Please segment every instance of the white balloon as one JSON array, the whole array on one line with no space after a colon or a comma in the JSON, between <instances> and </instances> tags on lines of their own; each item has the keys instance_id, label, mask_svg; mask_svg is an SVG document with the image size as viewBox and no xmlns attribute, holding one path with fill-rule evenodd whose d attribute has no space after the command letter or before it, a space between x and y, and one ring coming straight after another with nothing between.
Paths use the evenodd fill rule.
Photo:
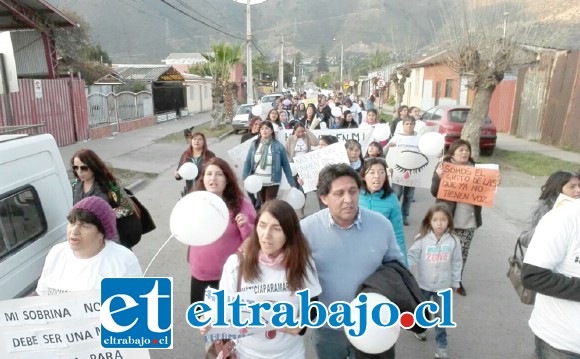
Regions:
<instances>
[{"instance_id":1,"label":"white balloon","mask_svg":"<svg viewBox=\"0 0 580 359\"><path fill-rule=\"evenodd\" d=\"M252 115L256 116L260 116L262 113L262 109L261 105L256 105L252 107L251 111Z\"/></svg>"},{"instance_id":2,"label":"white balloon","mask_svg":"<svg viewBox=\"0 0 580 359\"><path fill-rule=\"evenodd\" d=\"M255 193L259 192L262 188L263 184L261 178L255 175L249 175L244 181L244 187L247 191L251 193Z\"/></svg>"},{"instance_id":3,"label":"white balloon","mask_svg":"<svg viewBox=\"0 0 580 359\"><path fill-rule=\"evenodd\" d=\"M285 201L291 205L294 209L300 209L304 206L305 202L305 197L303 193L299 190L295 188L291 188L288 192L285 197Z\"/></svg>"},{"instance_id":4,"label":"white balloon","mask_svg":"<svg viewBox=\"0 0 580 359\"><path fill-rule=\"evenodd\" d=\"M297 167L295 163L293 162L291 162L289 163L292 174L292 176L296 176L298 172L297 171Z\"/></svg>"},{"instance_id":5,"label":"white balloon","mask_svg":"<svg viewBox=\"0 0 580 359\"><path fill-rule=\"evenodd\" d=\"M342 115L342 111L340 107L335 107L331 109L331 112L332 116L336 117L340 117Z\"/></svg>"},{"instance_id":6,"label":"white balloon","mask_svg":"<svg viewBox=\"0 0 580 359\"><path fill-rule=\"evenodd\" d=\"M319 125L320 129L323 130L327 129L327 125L326 122L321 122Z\"/></svg>"},{"instance_id":7,"label":"white balloon","mask_svg":"<svg viewBox=\"0 0 580 359\"><path fill-rule=\"evenodd\" d=\"M178 170L178 172L181 177L187 180L193 180L197 177L198 173L198 169L196 165L194 163L190 162L185 162Z\"/></svg>"},{"instance_id":8,"label":"white balloon","mask_svg":"<svg viewBox=\"0 0 580 359\"><path fill-rule=\"evenodd\" d=\"M359 324L358 320L355 325L349 328L344 327L345 332L347 337L353 346L365 353L372 354L377 354L385 352L395 344L400 334L400 326L398 320L392 327L385 327L377 325L371 318L372 314L372 309L377 305L383 303L391 302L388 298L376 293L364 293L367 297L367 311L366 315L367 319L367 325L365 333L357 337L353 336L349 333L349 329L359 334ZM384 304L380 309L380 316L381 322L385 324L390 322L390 309ZM357 297L350 303L353 308L361 303Z\"/></svg>"},{"instance_id":9,"label":"white balloon","mask_svg":"<svg viewBox=\"0 0 580 359\"><path fill-rule=\"evenodd\" d=\"M333 101L329 101L331 102L328 102L328 106L332 109L336 107L336 105Z\"/></svg>"},{"instance_id":10,"label":"white balloon","mask_svg":"<svg viewBox=\"0 0 580 359\"><path fill-rule=\"evenodd\" d=\"M172 210L169 223L172 236L182 243L193 246L202 246L210 244L214 242L222 236L228 226L229 218L229 212L227 207L223 200L216 194L206 191L197 191L189 194L179 200Z\"/></svg>"},{"instance_id":11,"label":"white balloon","mask_svg":"<svg viewBox=\"0 0 580 359\"><path fill-rule=\"evenodd\" d=\"M374 128L372 135L375 140L378 141L384 141L388 139L390 135L390 128L388 124L376 124Z\"/></svg>"},{"instance_id":12,"label":"white balloon","mask_svg":"<svg viewBox=\"0 0 580 359\"><path fill-rule=\"evenodd\" d=\"M428 132L420 136L418 143L418 147L420 151L424 154L428 156L433 156L437 155L441 153L443 149L445 144L445 140L443 135L437 132Z\"/></svg>"}]
</instances>

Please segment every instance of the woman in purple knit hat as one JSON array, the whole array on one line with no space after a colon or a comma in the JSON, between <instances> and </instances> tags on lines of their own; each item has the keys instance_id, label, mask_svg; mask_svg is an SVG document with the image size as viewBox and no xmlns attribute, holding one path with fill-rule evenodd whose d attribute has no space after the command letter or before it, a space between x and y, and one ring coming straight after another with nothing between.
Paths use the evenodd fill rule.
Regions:
<instances>
[{"instance_id":1,"label":"woman in purple knit hat","mask_svg":"<svg viewBox=\"0 0 580 359\"><path fill-rule=\"evenodd\" d=\"M100 289L101 279L107 277L143 277L142 271L137 258L132 251L112 240L116 235L116 213L107 202L100 197L92 196L83 199L76 203L68 215L67 240L54 246L47 255L41 277L36 290L37 295L51 295L74 291Z\"/></svg>"}]
</instances>

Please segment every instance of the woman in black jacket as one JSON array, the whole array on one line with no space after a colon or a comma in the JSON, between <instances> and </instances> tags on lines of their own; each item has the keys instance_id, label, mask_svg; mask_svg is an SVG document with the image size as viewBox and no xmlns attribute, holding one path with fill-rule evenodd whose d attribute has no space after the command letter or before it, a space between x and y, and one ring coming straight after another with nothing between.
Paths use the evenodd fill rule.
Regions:
<instances>
[{"instance_id":1,"label":"woman in black jacket","mask_svg":"<svg viewBox=\"0 0 580 359\"><path fill-rule=\"evenodd\" d=\"M467 259L470 246L472 240L476 229L482 225L482 207L466 203L437 199L435 203L446 203L453 214L455 232L460 241L462 252L463 266L462 273L465 268L465 264ZM443 158L443 162L447 162L459 165L468 166L475 166L475 162L471 156L471 147L470 143L462 139L458 139L450 145L448 152ZM432 180L431 192L436 198L439 189L442 173L442 164L440 164L434 173ZM456 290L458 294L465 296L466 292L461 281L460 288Z\"/></svg>"}]
</instances>

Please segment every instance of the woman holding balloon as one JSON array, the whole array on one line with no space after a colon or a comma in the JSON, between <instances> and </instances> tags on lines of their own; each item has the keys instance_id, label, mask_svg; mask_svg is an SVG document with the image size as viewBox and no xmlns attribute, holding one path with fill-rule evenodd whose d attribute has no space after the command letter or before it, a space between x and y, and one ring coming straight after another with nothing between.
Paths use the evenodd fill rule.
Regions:
<instances>
[{"instance_id":1,"label":"woman holding balloon","mask_svg":"<svg viewBox=\"0 0 580 359\"><path fill-rule=\"evenodd\" d=\"M249 150L245 162L243 172L243 181L251 175L255 175L262 180L262 186L258 193L262 204L277 197L283 171L290 186L294 187L296 186L289 163L287 154L283 144L276 139L274 129L274 125L269 121L265 121L260 124L260 135L252 145Z\"/></svg>"},{"instance_id":2,"label":"woman holding balloon","mask_svg":"<svg viewBox=\"0 0 580 359\"><path fill-rule=\"evenodd\" d=\"M174 175L176 180L186 179L186 184L182 193L182 197L191 191L195 181L199 178L199 174L204 164L211 158L215 157L214 153L208 149L206 138L204 134L200 132L196 132L191 135L189 147L182 155L179 161L177 169ZM192 163L197 167L197 171L186 168L180 171L180 168L187 163Z\"/></svg>"},{"instance_id":3,"label":"woman holding balloon","mask_svg":"<svg viewBox=\"0 0 580 359\"><path fill-rule=\"evenodd\" d=\"M313 259L307 242L301 230L297 216L289 204L279 200L274 200L264 204L261 209L254 229L245 246L243 255L231 255L225 265L219 287L229 293L238 293L238 279L240 275L239 290L248 293L259 293L262 288L271 288L265 300L281 299L288 300L299 290L309 289L311 299L322 293ZM258 333L237 339L236 348L238 358L276 358L305 359L305 348L303 336L307 329L298 327L273 330L265 333ZM202 334L206 333L210 327L201 329ZM299 315L308 315L306 312Z\"/></svg>"},{"instance_id":4,"label":"woman holding balloon","mask_svg":"<svg viewBox=\"0 0 580 359\"><path fill-rule=\"evenodd\" d=\"M221 277L223 266L229 256L235 252L246 238L251 234L254 227L256 213L252 204L244 195L238 184L235 174L227 162L220 158L215 157L208 160L201 172L195 190L211 192L221 198L226 204L229 214L229 220L223 234L214 242L206 245L196 246L194 237L189 248L188 262L191 270L191 303L198 301L203 301L205 291L207 287L217 288ZM213 226L213 223L200 223L199 225Z\"/></svg>"}]
</instances>

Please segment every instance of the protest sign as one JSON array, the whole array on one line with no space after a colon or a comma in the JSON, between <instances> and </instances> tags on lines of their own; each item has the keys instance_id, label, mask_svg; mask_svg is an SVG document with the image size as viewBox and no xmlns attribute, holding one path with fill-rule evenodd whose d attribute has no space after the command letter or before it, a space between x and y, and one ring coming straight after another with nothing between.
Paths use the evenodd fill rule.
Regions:
<instances>
[{"instance_id":1,"label":"protest sign","mask_svg":"<svg viewBox=\"0 0 580 359\"><path fill-rule=\"evenodd\" d=\"M73 292L50 296L38 296L4 301L0 302L0 358L6 359L19 358L41 359L46 358L74 358L78 359L109 358L122 358L126 359L149 358L148 350L106 349L100 349L100 290Z\"/></svg>"},{"instance_id":2,"label":"protest sign","mask_svg":"<svg viewBox=\"0 0 580 359\"><path fill-rule=\"evenodd\" d=\"M323 135L331 135L337 137L339 141L345 141L349 139L354 139L361 143L362 151L363 155L365 153L369 143L373 141L372 133L374 128L371 125L365 128L349 129L343 129L339 130L335 129L317 130L309 130L318 138ZM255 141L256 137L239 144L226 152L232 161L234 170L238 178L242 179L243 167L250 147ZM293 130L287 129L276 133L276 139L278 140L284 145L289 137L292 135ZM288 186L284 185L281 187L285 188Z\"/></svg>"},{"instance_id":3,"label":"protest sign","mask_svg":"<svg viewBox=\"0 0 580 359\"><path fill-rule=\"evenodd\" d=\"M441 178L437 198L454 202L458 202L467 203L479 206L492 207L499 181L499 170L482 168L452 164L448 162L442 162L442 168L443 172Z\"/></svg>"},{"instance_id":4,"label":"protest sign","mask_svg":"<svg viewBox=\"0 0 580 359\"><path fill-rule=\"evenodd\" d=\"M344 144L339 142L318 150L310 152L294 158L294 162L296 165L299 177L305 182L302 186L305 193L315 191L317 187L319 171L325 166L329 164L344 163L349 164L348 156Z\"/></svg>"},{"instance_id":5,"label":"protest sign","mask_svg":"<svg viewBox=\"0 0 580 359\"><path fill-rule=\"evenodd\" d=\"M438 163L437 156L428 156L418 151L418 149L410 147L396 147L389 147L386 159L388 167L394 169L390 179L391 183L397 184L403 186L423 188L431 188L432 176Z\"/></svg>"}]
</instances>

